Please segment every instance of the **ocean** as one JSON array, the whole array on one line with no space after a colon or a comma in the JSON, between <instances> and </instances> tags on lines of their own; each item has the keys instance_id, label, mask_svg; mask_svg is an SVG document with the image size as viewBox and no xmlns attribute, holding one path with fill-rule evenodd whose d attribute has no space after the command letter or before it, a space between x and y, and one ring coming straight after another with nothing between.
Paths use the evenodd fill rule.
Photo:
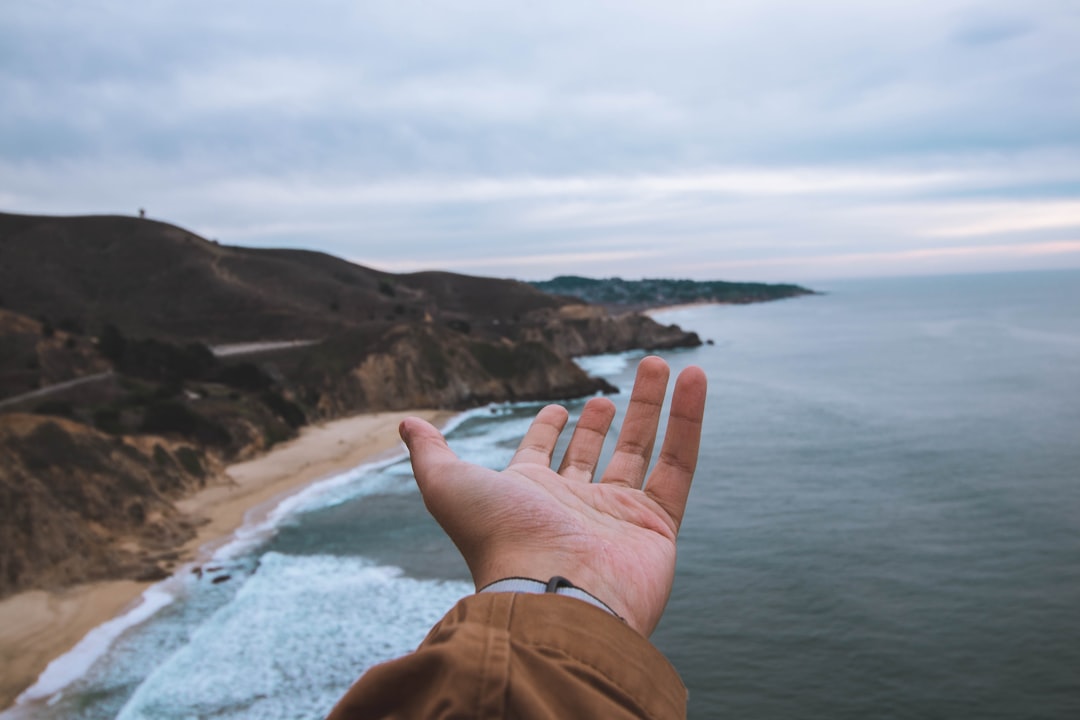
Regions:
<instances>
[{"instance_id":1,"label":"ocean","mask_svg":"<svg viewBox=\"0 0 1080 720\"><path fill-rule=\"evenodd\" d=\"M690 689L690 718L1080 718L1080 271L839 281L816 285L823 295L752 306L702 306L663 313L657 319L692 329L715 344L663 354L675 369L698 363L711 381L701 458L682 530L675 592L653 641L672 661ZM266 521L221 550L200 576L188 571L152 589L147 617L120 618L49 669L17 714L23 718L320 718L366 667L408 651L458 598L472 591L464 563L424 509L407 462L401 458L355 469L296 496ZM486 407L460 416L448 436L459 455L496 468L505 464L539 404ZM581 359L585 367L628 391L640 352ZM612 398L623 408L627 392Z\"/></svg>"}]
</instances>

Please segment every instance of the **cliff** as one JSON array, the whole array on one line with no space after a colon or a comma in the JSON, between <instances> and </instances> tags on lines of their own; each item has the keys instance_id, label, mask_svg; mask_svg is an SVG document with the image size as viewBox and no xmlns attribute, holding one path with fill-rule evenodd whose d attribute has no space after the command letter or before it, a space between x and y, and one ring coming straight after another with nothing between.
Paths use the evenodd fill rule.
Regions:
<instances>
[{"instance_id":1,"label":"cliff","mask_svg":"<svg viewBox=\"0 0 1080 720\"><path fill-rule=\"evenodd\" d=\"M521 337L531 342L543 343L559 354L573 357L594 354L618 352L633 348L656 350L698 346L702 343L696 333L684 331L676 325L661 325L647 316L632 312L612 314L602 307L582 304L569 304L548 315L543 322L522 328Z\"/></svg>"},{"instance_id":2,"label":"cliff","mask_svg":"<svg viewBox=\"0 0 1080 720\"><path fill-rule=\"evenodd\" d=\"M205 466L202 452L188 444L150 438L116 438L67 419L20 414L0 414L0 549L0 596L27 587L57 587L106 577L161 578L172 568L176 547L194 535L192 524L176 510L172 500L204 485L212 469Z\"/></svg>"},{"instance_id":3,"label":"cliff","mask_svg":"<svg viewBox=\"0 0 1080 720\"><path fill-rule=\"evenodd\" d=\"M588 377L579 367L543 344L537 342L504 340L492 342L475 339L457 332L433 326L402 326L390 330L348 373L333 371L333 358L350 355L346 348L358 338L348 335L335 337L306 355L294 375L300 384L317 393L316 408L320 416L337 416L362 408L393 410L415 407L467 408L495 401L512 401L574 397L615 389L603 380Z\"/></svg>"},{"instance_id":4,"label":"cliff","mask_svg":"<svg viewBox=\"0 0 1080 720\"><path fill-rule=\"evenodd\" d=\"M251 457L292 436L307 422L369 411L425 407L460 409L500 401L568 398L616 390L602 379L588 377L570 358L579 355L642 348L654 349L698 345L698 336L633 313L614 315L573 298L552 296L522 282L438 272L393 275L312 251L229 248L172 225L129 217L40 217L0 214L0 505L0 595L31 587L53 587L104 577L153 577L169 572L176 548L192 535L191 521L175 509L174 500L218 478L214 471L226 463ZM277 341L272 349L225 357L211 352L209 345ZM306 344L278 347L298 339Z\"/></svg>"}]
</instances>

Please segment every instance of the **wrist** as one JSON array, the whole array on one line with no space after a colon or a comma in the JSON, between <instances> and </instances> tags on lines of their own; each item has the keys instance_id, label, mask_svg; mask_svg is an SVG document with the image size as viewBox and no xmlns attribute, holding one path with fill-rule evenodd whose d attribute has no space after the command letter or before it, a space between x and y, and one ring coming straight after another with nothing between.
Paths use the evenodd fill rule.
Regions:
<instances>
[{"instance_id":1,"label":"wrist","mask_svg":"<svg viewBox=\"0 0 1080 720\"><path fill-rule=\"evenodd\" d=\"M616 616L647 638L657 623L641 612L644 603L635 602L635 583L615 585L609 582L588 564L570 554L532 553L521 555L504 552L493 558L482 558L469 563L475 586L478 592L499 581L511 578L525 578L540 583L541 590L546 586L548 578L559 576L570 579L575 587L598 600Z\"/></svg>"},{"instance_id":2,"label":"wrist","mask_svg":"<svg viewBox=\"0 0 1080 720\"><path fill-rule=\"evenodd\" d=\"M477 593L502 592L512 592L534 594L554 594L575 598L607 612L620 620L625 621L611 606L582 588L578 587L562 576L552 576L547 582L537 579L517 576L500 579L490 583L479 589Z\"/></svg>"}]
</instances>

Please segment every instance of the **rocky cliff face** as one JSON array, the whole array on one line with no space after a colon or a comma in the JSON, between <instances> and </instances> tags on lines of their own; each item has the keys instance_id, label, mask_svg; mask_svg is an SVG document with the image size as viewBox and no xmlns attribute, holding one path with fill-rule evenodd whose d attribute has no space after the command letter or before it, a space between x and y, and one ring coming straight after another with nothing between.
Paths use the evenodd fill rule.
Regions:
<instances>
[{"instance_id":1,"label":"rocky cliff face","mask_svg":"<svg viewBox=\"0 0 1080 720\"><path fill-rule=\"evenodd\" d=\"M57 587L95 579L124 577L163 578L176 557L172 550L194 535L194 527L174 508L171 499L202 486L210 469L203 466L202 455L192 447L156 439L144 441L115 438L66 419L19 414L0 415L0 518L0 597L26 587Z\"/></svg>"},{"instance_id":2,"label":"rocky cliff face","mask_svg":"<svg viewBox=\"0 0 1080 720\"><path fill-rule=\"evenodd\" d=\"M380 338L377 345L344 374L327 369L327 359L340 352L348 337L331 340L315 351L297 373L310 395L308 399L316 405L320 416L338 416L361 410L392 410L424 407L467 408L495 401L516 401L573 397L616 390L603 380L589 377L571 360L554 352L544 343L531 340L514 341L507 339L485 340L431 325L401 325Z\"/></svg>"},{"instance_id":3,"label":"rocky cliff face","mask_svg":"<svg viewBox=\"0 0 1080 720\"><path fill-rule=\"evenodd\" d=\"M568 357L617 352L635 349L655 350L697 346L703 344L696 333L684 331L676 325L661 325L649 317L635 313L611 314L602 307L586 305L568 305L548 314L543 321L534 325L524 325L521 329L521 336L524 341L544 344L555 353Z\"/></svg>"}]
</instances>

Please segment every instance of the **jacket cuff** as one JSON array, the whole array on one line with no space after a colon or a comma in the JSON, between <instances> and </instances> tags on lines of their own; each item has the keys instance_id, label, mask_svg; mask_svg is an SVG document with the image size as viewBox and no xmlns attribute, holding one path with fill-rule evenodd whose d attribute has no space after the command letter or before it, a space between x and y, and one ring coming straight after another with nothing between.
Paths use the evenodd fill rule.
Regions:
<instances>
[{"instance_id":1,"label":"jacket cuff","mask_svg":"<svg viewBox=\"0 0 1080 720\"><path fill-rule=\"evenodd\" d=\"M518 660L510 664L508 691L513 695L515 682L529 684L530 676L524 673L515 678L514 668L535 667L537 663L554 666L587 697L594 693L622 709L633 707L635 716L650 718L685 718L687 691L677 672L664 655L643 636L612 614L573 598L551 594L485 593L464 597L433 629L421 648L471 628L506 637L510 655ZM558 686L546 687L545 694L556 696L561 692ZM594 716L621 717L620 712Z\"/></svg>"}]
</instances>

